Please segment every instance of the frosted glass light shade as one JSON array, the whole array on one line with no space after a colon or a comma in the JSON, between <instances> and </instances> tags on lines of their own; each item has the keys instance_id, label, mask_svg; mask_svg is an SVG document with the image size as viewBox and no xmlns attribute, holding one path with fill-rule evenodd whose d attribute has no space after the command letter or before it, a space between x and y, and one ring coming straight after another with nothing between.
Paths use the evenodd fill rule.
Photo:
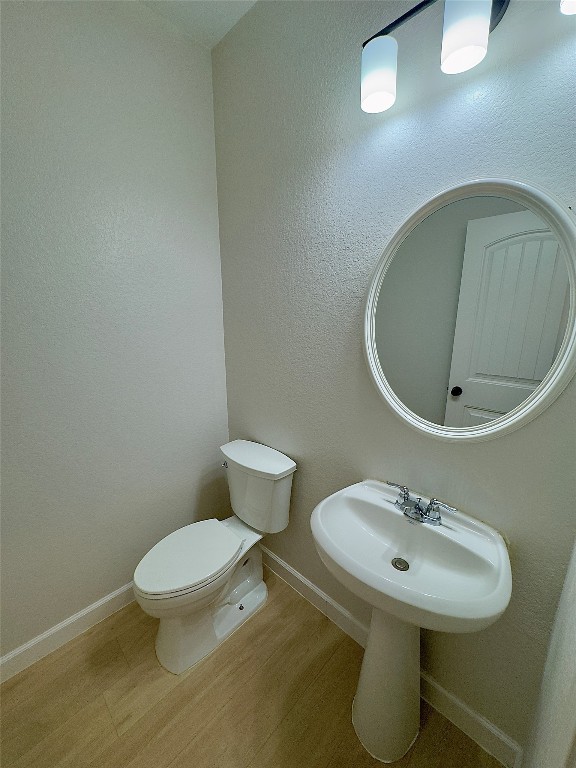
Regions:
<instances>
[{"instance_id":1,"label":"frosted glass light shade","mask_svg":"<svg viewBox=\"0 0 576 768\"><path fill-rule=\"evenodd\" d=\"M362 51L361 78L361 109L368 113L376 113L385 111L393 105L396 99L396 87L397 53L398 48L397 41L388 35L375 38L365 45Z\"/></svg>"},{"instance_id":2,"label":"frosted glass light shade","mask_svg":"<svg viewBox=\"0 0 576 768\"><path fill-rule=\"evenodd\" d=\"M482 61L487 52L490 23L492 0L445 0L444 21L441 57L441 70L448 74L455 74L467 71Z\"/></svg>"},{"instance_id":3,"label":"frosted glass light shade","mask_svg":"<svg viewBox=\"0 0 576 768\"><path fill-rule=\"evenodd\" d=\"M576 0L560 0L560 10L563 14L567 15L571 15L576 14Z\"/></svg>"}]
</instances>

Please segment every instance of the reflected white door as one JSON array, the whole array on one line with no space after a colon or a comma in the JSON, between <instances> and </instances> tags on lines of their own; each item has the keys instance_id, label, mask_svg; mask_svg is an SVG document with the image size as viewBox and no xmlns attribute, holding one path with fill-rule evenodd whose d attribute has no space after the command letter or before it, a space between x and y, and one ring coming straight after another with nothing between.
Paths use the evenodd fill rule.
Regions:
<instances>
[{"instance_id":1,"label":"reflected white door","mask_svg":"<svg viewBox=\"0 0 576 768\"><path fill-rule=\"evenodd\" d=\"M537 216L527 211L468 221L468 225L444 425L458 427L477 426L508 412L525 400L544 378L552 364L562 340L566 322L568 295L568 279L565 261L556 239ZM463 390L461 395L451 395L455 387Z\"/></svg>"}]
</instances>

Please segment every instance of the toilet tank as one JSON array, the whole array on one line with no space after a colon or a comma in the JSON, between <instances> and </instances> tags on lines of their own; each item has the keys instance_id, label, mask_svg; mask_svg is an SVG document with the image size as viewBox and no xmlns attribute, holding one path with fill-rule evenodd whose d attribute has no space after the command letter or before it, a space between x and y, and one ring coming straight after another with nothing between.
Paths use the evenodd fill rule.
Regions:
<instances>
[{"instance_id":1,"label":"toilet tank","mask_svg":"<svg viewBox=\"0 0 576 768\"><path fill-rule=\"evenodd\" d=\"M254 442L243 440L235 440L220 447L226 459L227 475L232 509L237 516L254 529L267 533L276 533L287 527L288 523L292 478L296 465L294 461L277 450Z\"/></svg>"}]
</instances>

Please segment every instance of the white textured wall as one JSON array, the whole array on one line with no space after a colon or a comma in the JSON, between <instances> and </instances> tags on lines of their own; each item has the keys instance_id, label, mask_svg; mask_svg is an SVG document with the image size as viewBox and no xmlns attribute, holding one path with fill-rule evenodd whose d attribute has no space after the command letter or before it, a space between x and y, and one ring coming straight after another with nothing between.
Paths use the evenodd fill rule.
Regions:
<instances>
[{"instance_id":1,"label":"white textured wall","mask_svg":"<svg viewBox=\"0 0 576 768\"><path fill-rule=\"evenodd\" d=\"M526 761L526 768L573 768L576 764L576 665L574 659L574 650L576 646L576 547L573 552L557 611L543 676L543 681Z\"/></svg>"},{"instance_id":2,"label":"white textured wall","mask_svg":"<svg viewBox=\"0 0 576 768\"><path fill-rule=\"evenodd\" d=\"M365 365L361 343L365 297L373 269L393 232L413 210L448 186L481 176L514 178L552 190L566 204L576 205L575 87L573 18L560 16L555 2L512 2L506 16L491 37L489 58L473 71L457 77L442 76L438 66L442 5L433 6L399 31L399 98L394 110L377 117L359 110L359 55L362 41L408 7L409 3L355 2L259 2L215 50L213 71L230 435L260 440L290 454L297 462L290 527L266 542L283 559L364 619L369 609L339 587L323 567L315 551L308 524L313 506L329 493L366 477L390 479L443 498L504 531L512 541L513 599L503 619L477 635L424 634L423 666L438 682L517 741L525 743L537 697L551 625L575 534L576 381L537 420L511 435L484 443L452 446L413 432L392 414L373 387Z\"/></svg>"},{"instance_id":3,"label":"white textured wall","mask_svg":"<svg viewBox=\"0 0 576 768\"><path fill-rule=\"evenodd\" d=\"M2 568L3 650L4 654L131 580L137 560L162 536L226 503L217 450L227 431L210 53L165 28L152 12L132 2L2 2L3 325L3 478Z\"/></svg>"}]
</instances>

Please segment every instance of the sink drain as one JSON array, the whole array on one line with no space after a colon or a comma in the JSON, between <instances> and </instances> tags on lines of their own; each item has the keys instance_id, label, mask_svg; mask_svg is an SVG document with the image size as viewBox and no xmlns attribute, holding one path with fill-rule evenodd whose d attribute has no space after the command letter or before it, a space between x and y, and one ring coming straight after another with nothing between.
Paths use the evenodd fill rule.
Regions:
<instances>
[{"instance_id":1,"label":"sink drain","mask_svg":"<svg viewBox=\"0 0 576 768\"><path fill-rule=\"evenodd\" d=\"M410 567L408 562L402 558L397 557L397 558L392 559L391 563L395 569L402 571L407 571Z\"/></svg>"}]
</instances>

